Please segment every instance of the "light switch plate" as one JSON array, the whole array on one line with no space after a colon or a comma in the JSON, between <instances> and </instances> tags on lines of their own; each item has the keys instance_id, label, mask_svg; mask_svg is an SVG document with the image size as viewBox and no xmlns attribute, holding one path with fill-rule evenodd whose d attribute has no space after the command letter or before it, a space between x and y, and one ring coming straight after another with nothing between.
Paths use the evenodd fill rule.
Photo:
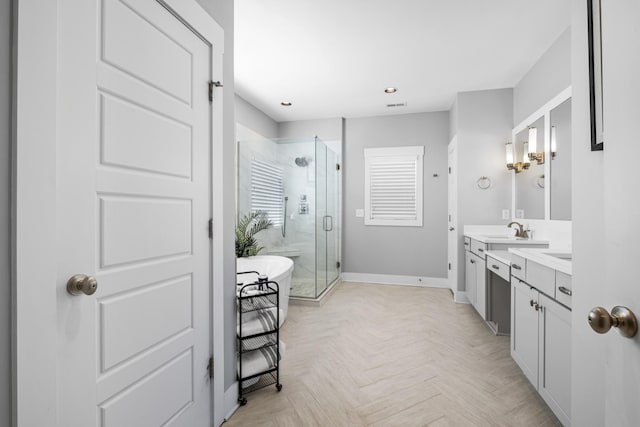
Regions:
<instances>
[{"instance_id":1,"label":"light switch plate","mask_svg":"<svg viewBox=\"0 0 640 427\"><path fill-rule=\"evenodd\" d=\"M502 212L502 218L503 220L507 220L510 219L509 213L509 209L503 209Z\"/></svg>"},{"instance_id":2,"label":"light switch plate","mask_svg":"<svg viewBox=\"0 0 640 427\"><path fill-rule=\"evenodd\" d=\"M522 209L517 209L516 212L516 218L519 219L523 219L524 217L524 210Z\"/></svg>"},{"instance_id":3,"label":"light switch plate","mask_svg":"<svg viewBox=\"0 0 640 427\"><path fill-rule=\"evenodd\" d=\"M364 209L356 209L355 212L355 216L358 217L364 217Z\"/></svg>"}]
</instances>

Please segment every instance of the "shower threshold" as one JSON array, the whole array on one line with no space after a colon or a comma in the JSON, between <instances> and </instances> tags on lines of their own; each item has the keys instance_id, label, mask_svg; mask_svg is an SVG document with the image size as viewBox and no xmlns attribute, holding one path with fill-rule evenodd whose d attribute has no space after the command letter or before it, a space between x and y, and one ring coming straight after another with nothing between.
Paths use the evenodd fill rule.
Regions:
<instances>
[{"instance_id":1,"label":"shower threshold","mask_svg":"<svg viewBox=\"0 0 640 427\"><path fill-rule=\"evenodd\" d=\"M289 296L289 304L297 305L302 306L322 306L329 298L333 293L337 287L341 282L341 278L338 278L329 285L317 298Z\"/></svg>"}]
</instances>

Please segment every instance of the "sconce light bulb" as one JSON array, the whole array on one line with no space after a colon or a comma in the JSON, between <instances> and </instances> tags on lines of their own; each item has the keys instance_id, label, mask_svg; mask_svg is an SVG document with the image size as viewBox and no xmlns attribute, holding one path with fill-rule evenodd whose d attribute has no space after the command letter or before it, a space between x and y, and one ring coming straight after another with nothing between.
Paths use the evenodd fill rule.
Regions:
<instances>
[{"instance_id":1,"label":"sconce light bulb","mask_svg":"<svg viewBox=\"0 0 640 427\"><path fill-rule=\"evenodd\" d=\"M513 144L509 142L505 144L506 156L506 164L509 165L513 165L514 161Z\"/></svg>"},{"instance_id":2,"label":"sconce light bulb","mask_svg":"<svg viewBox=\"0 0 640 427\"><path fill-rule=\"evenodd\" d=\"M523 153L522 160L523 164L527 164L528 166L530 159L529 160L530 147L529 149L530 146L528 142L524 142L523 145Z\"/></svg>"},{"instance_id":3,"label":"sconce light bulb","mask_svg":"<svg viewBox=\"0 0 640 427\"><path fill-rule=\"evenodd\" d=\"M533 154L537 153L537 128L533 127L529 127L529 139L528 152Z\"/></svg>"}]
</instances>

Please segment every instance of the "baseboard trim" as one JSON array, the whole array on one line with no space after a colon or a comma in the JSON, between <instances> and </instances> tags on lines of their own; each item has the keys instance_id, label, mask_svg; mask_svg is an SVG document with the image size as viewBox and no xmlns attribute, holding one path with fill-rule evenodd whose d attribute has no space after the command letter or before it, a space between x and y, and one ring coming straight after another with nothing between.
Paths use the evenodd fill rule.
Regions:
<instances>
[{"instance_id":1,"label":"baseboard trim","mask_svg":"<svg viewBox=\"0 0 640 427\"><path fill-rule=\"evenodd\" d=\"M455 291L454 294L454 302L459 303L466 304L470 304L470 301L465 291Z\"/></svg>"},{"instance_id":2,"label":"baseboard trim","mask_svg":"<svg viewBox=\"0 0 640 427\"><path fill-rule=\"evenodd\" d=\"M342 272L342 282L354 282L378 284L406 286L426 287L437 288L449 288L449 283L447 278L438 278L415 276L376 274Z\"/></svg>"},{"instance_id":3,"label":"baseboard trim","mask_svg":"<svg viewBox=\"0 0 640 427\"><path fill-rule=\"evenodd\" d=\"M224 409L223 413L225 414L224 421L228 420L235 412L239 408L238 399L238 382L236 381L225 391L224 396Z\"/></svg>"}]
</instances>

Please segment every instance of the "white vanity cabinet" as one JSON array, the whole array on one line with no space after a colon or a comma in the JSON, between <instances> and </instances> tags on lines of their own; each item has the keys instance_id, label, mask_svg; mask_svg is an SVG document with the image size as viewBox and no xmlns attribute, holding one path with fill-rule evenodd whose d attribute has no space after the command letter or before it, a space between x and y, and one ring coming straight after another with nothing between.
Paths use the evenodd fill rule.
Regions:
<instances>
[{"instance_id":1,"label":"white vanity cabinet","mask_svg":"<svg viewBox=\"0 0 640 427\"><path fill-rule=\"evenodd\" d=\"M467 251L465 254L466 263L465 274L465 283L467 291L467 296L472 304L483 320L486 320L486 277L485 273L486 267L486 263L485 259L480 257L473 252Z\"/></svg>"},{"instance_id":2,"label":"white vanity cabinet","mask_svg":"<svg viewBox=\"0 0 640 427\"><path fill-rule=\"evenodd\" d=\"M511 286L511 355L523 372L564 426L570 426L571 402L571 310L556 300L556 289L558 280L565 288L570 285L570 275L561 272L527 259L521 259L517 262L526 264L524 280L514 274L522 272L512 269Z\"/></svg>"},{"instance_id":3,"label":"white vanity cabinet","mask_svg":"<svg viewBox=\"0 0 640 427\"><path fill-rule=\"evenodd\" d=\"M512 281L511 338L511 356L520 367L527 378L537 389L538 385L539 345L539 316L533 305L538 304L539 293L536 289L513 277Z\"/></svg>"},{"instance_id":4,"label":"white vanity cabinet","mask_svg":"<svg viewBox=\"0 0 640 427\"><path fill-rule=\"evenodd\" d=\"M488 302L489 293L487 288L488 276L486 257L487 252L494 250L500 250L505 251L509 248L514 247L548 247L548 243L544 241L521 239L517 239L512 236L488 235L484 235L480 233L471 233L466 235L464 240L465 252L465 286L467 298L482 318L484 321L488 320L489 300ZM505 312L508 313L508 306ZM503 271L508 270L504 267ZM504 317L508 317L507 313Z\"/></svg>"},{"instance_id":5,"label":"white vanity cabinet","mask_svg":"<svg viewBox=\"0 0 640 427\"><path fill-rule=\"evenodd\" d=\"M565 426L570 425L571 407L571 311L547 296L540 294L539 303L539 312L540 322L539 326L540 368L538 386L538 391L545 401Z\"/></svg>"}]
</instances>

